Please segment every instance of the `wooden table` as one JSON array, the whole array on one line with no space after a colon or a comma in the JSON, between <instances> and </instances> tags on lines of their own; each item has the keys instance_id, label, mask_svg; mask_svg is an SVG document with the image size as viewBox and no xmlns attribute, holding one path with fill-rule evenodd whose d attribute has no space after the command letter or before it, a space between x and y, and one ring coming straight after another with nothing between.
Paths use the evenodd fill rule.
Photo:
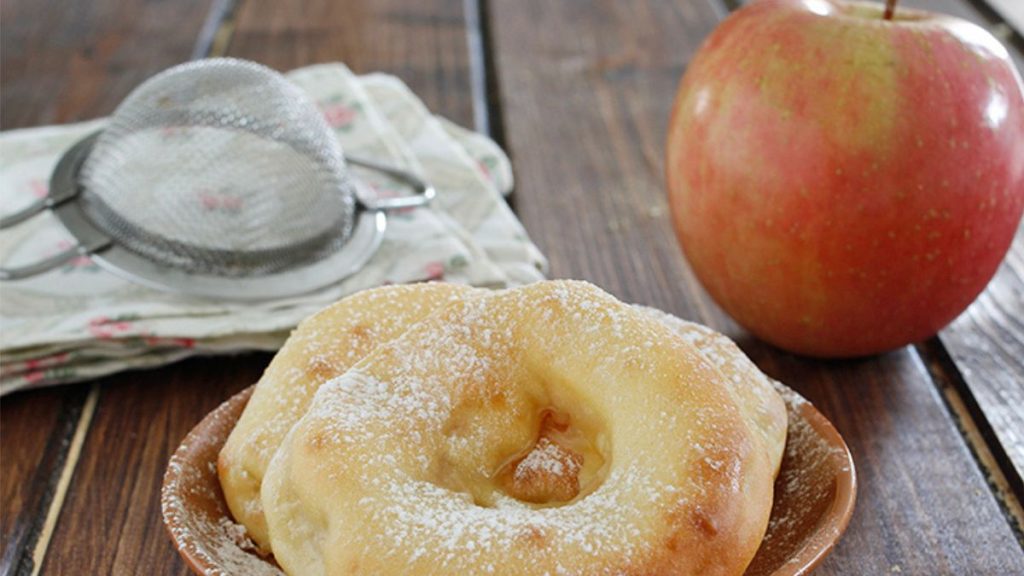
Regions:
<instances>
[{"instance_id":1,"label":"wooden table","mask_svg":"<svg viewBox=\"0 0 1024 576\"><path fill-rule=\"evenodd\" d=\"M859 502L847 534L817 574L1024 574L1024 483L1024 231L992 284L979 300L937 338L871 359L825 362L788 355L748 337L713 304L690 272L671 232L663 184L662 155L666 122L678 79L702 40L736 2L732 0L598 0L368 0L287 2L266 0L94 0L6 0L2 6L2 129L69 122L107 115L133 86L157 71L190 58L224 54L257 60L282 70L316 62L342 60L358 72L384 70L402 77L435 111L492 135L510 152L519 182L512 203L531 235L550 258L552 276L589 279L625 300L652 305L708 324L733 336L766 372L802 392L830 418L850 444L860 473ZM206 412L259 377L268 354L189 360L157 370L135 371L86 383L15 394L2 399L1 512L3 574L187 574L160 525L158 495L165 464L182 437ZM1000 20L999 10L1016 10L1011 0L994 9L977 0L903 0L966 17L1002 35L1021 66L1021 37Z\"/></svg>"}]
</instances>

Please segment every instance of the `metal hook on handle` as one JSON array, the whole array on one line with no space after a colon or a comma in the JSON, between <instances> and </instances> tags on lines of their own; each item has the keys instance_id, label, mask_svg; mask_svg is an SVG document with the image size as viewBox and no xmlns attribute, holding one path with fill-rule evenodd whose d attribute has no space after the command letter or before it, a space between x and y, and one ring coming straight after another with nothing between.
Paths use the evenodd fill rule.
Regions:
<instances>
[{"instance_id":1,"label":"metal hook on handle","mask_svg":"<svg viewBox=\"0 0 1024 576\"><path fill-rule=\"evenodd\" d=\"M12 268L0 267L0 281L17 280L40 274L57 267L76 257L90 254L90 250L79 243L70 248L52 256L31 264ZM0 229L6 229L14 226L28 219L45 210L50 210L65 200L54 196L47 196L15 212L0 219ZM98 250L106 246L99 246Z\"/></svg>"},{"instance_id":2,"label":"metal hook on handle","mask_svg":"<svg viewBox=\"0 0 1024 576\"><path fill-rule=\"evenodd\" d=\"M0 229L5 229L16 225L47 209L51 208L54 204L53 197L47 196L32 203L24 208L6 216L0 218Z\"/></svg>"},{"instance_id":3,"label":"metal hook on handle","mask_svg":"<svg viewBox=\"0 0 1024 576\"><path fill-rule=\"evenodd\" d=\"M91 245L76 244L54 255L33 263L12 268L0 267L0 281L18 280L38 275L60 266L80 256L88 256L109 246L109 240L105 242L101 241Z\"/></svg>"},{"instance_id":4,"label":"metal hook on handle","mask_svg":"<svg viewBox=\"0 0 1024 576\"><path fill-rule=\"evenodd\" d=\"M11 214L0 218L0 229L5 229L16 225L28 219L45 210L54 209L77 196L79 192L79 188L75 179L74 174L87 155L92 146L101 134L97 131L84 138L67 151L61 158L51 177L50 190L48 195Z\"/></svg>"},{"instance_id":5,"label":"metal hook on handle","mask_svg":"<svg viewBox=\"0 0 1024 576\"><path fill-rule=\"evenodd\" d=\"M100 133L94 132L71 147L60 160L51 177L50 193L45 197L14 213L0 219L0 229L5 229L21 223L45 210L50 210L55 213L67 206L67 202L76 197L79 191L74 175ZM64 264L80 256L87 256L108 248L112 243L110 239L98 233L76 235L78 243L58 253L33 263L15 267L0 267L0 281L18 280L41 274Z\"/></svg>"},{"instance_id":6,"label":"metal hook on handle","mask_svg":"<svg viewBox=\"0 0 1024 576\"><path fill-rule=\"evenodd\" d=\"M346 156L346 160L352 164L392 176L408 185L417 193L413 196L370 200L361 200L363 207L369 211L385 211L426 206L433 200L436 194L435 189L417 176L406 170L361 157Z\"/></svg>"}]
</instances>

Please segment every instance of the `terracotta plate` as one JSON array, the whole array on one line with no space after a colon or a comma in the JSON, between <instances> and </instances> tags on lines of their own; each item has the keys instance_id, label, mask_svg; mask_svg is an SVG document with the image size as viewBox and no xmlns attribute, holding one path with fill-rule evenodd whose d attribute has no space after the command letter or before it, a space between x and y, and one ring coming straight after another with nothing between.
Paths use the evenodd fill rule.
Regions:
<instances>
[{"instance_id":1,"label":"terracotta plate","mask_svg":"<svg viewBox=\"0 0 1024 576\"><path fill-rule=\"evenodd\" d=\"M846 445L833 426L809 403L792 390L778 384L778 388L786 402L790 417L787 446L775 487L775 500L766 536L756 556L746 572L746 576L795 576L809 573L829 553L846 527L854 506L856 483L852 458ZM165 475L162 493L162 507L164 522L179 552L196 574L206 576L283 574L272 560L263 559L252 552L240 527L232 521L220 488L215 465L217 456L252 393L251 387L231 398L204 418L188 435L172 457Z\"/></svg>"}]
</instances>

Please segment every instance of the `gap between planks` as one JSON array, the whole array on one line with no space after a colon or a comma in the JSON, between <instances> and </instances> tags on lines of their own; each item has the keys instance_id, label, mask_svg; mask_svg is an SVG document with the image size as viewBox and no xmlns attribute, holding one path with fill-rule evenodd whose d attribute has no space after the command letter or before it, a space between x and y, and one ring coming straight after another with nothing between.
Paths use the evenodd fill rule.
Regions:
<instances>
[{"instance_id":1,"label":"gap between planks","mask_svg":"<svg viewBox=\"0 0 1024 576\"><path fill-rule=\"evenodd\" d=\"M57 425L50 435L42 458L35 474L29 481L43 492L31 510L22 509L17 514L25 519L21 533L5 544L10 547L5 551L3 573L27 576L36 571L41 561L41 554L37 553L47 519L53 514L60 511L60 506L54 504L61 478L69 467L69 461L76 461L77 457L71 459L70 450L72 440L82 426L83 416L89 393L81 394L77 391L70 391L63 397L57 418Z\"/></svg>"},{"instance_id":2,"label":"gap between planks","mask_svg":"<svg viewBox=\"0 0 1024 576\"><path fill-rule=\"evenodd\" d=\"M32 562L31 576L37 576L40 572L56 523L62 509L70 482L79 459L84 442L94 416L100 393L100 383L93 383L84 402L81 414L75 427L64 463L59 476L38 538L33 548L31 556Z\"/></svg>"},{"instance_id":3,"label":"gap between planks","mask_svg":"<svg viewBox=\"0 0 1024 576\"><path fill-rule=\"evenodd\" d=\"M505 140L503 117L501 113L500 89L491 30L490 14L488 0L463 0L466 28L475 130L489 137L509 153Z\"/></svg>"},{"instance_id":4,"label":"gap between planks","mask_svg":"<svg viewBox=\"0 0 1024 576\"><path fill-rule=\"evenodd\" d=\"M192 54L191 59L196 60L208 57L221 57L227 53L236 24L236 18L243 0L215 0L205 21L198 35Z\"/></svg>"},{"instance_id":5,"label":"gap between planks","mask_svg":"<svg viewBox=\"0 0 1024 576\"><path fill-rule=\"evenodd\" d=\"M474 125L476 131L489 137L501 147L511 158L512 154L506 143L499 82L490 17L489 0L462 0L467 42ZM514 189L505 199L511 208L515 210L515 194Z\"/></svg>"},{"instance_id":6,"label":"gap between planks","mask_svg":"<svg viewBox=\"0 0 1024 576\"><path fill-rule=\"evenodd\" d=\"M486 62L482 13L486 8L482 4L487 0L463 0L463 6L468 54L471 96L473 112L474 131L491 136L491 127L487 84L489 76Z\"/></svg>"},{"instance_id":7,"label":"gap between planks","mask_svg":"<svg viewBox=\"0 0 1024 576\"><path fill-rule=\"evenodd\" d=\"M940 393L946 407L990 488L1020 545L1024 548L1024 506L1020 481L1013 464L1002 449L982 411L975 402L955 363L936 336L926 342L916 345L916 355L924 364L934 384Z\"/></svg>"}]
</instances>

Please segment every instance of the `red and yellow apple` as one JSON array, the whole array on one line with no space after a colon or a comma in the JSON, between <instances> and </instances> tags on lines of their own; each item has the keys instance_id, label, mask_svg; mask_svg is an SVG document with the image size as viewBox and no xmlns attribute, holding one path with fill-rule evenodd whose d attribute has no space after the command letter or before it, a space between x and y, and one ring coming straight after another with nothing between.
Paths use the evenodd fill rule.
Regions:
<instances>
[{"instance_id":1,"label":"red and yellow apple","mask_svg":"<svg viewBox=\"0 0 1024 576\"><path fill-rule=\"evenodd\" d=\"M836 357L868 355L930 337L964 310L988 283L1010 245L1024 209L1024 97L1020 79L1004 47L982 28L953 17L900 9L887 21L881 5L830 0L763 0L735 12L712 33L688 67L677 94L667 136L666 169L670 204L677 236L696 275L716 301L751 333L784 349L815 356Z\"/></svg>"}]
</instances>

